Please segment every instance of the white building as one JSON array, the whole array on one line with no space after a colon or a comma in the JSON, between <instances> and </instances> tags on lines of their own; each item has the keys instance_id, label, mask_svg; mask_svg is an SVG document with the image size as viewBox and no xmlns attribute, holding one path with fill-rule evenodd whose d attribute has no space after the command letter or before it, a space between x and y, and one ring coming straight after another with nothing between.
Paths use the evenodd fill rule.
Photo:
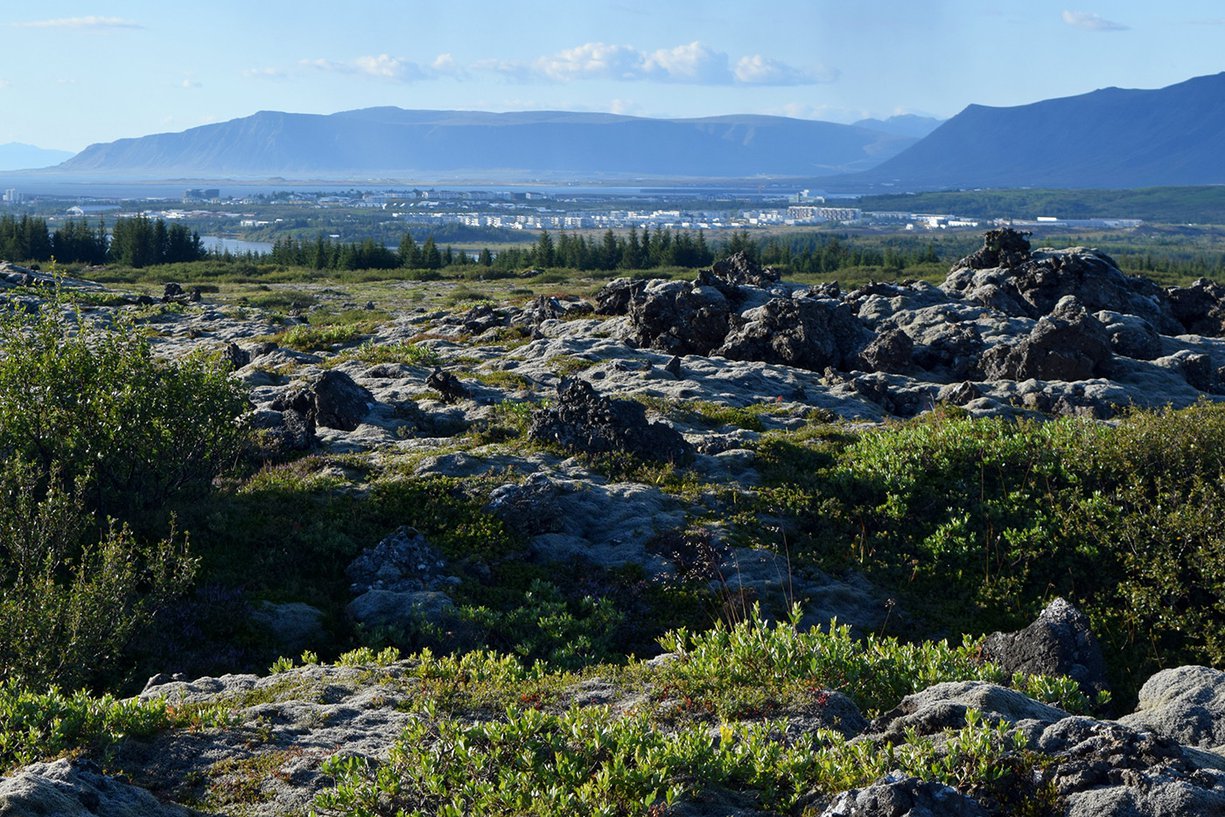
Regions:
<instances>
[{"instance_id":1,"label":"white building","mask_svg":"<svg viewBox=\"0 0 1225 817\"><path fill-rule=\"evenodd\" d=\"M5 189L3 196L3 202L9 204L18 204L22 202L23 198L22 194L15 188Z\"/></svg>"}]
</instances>

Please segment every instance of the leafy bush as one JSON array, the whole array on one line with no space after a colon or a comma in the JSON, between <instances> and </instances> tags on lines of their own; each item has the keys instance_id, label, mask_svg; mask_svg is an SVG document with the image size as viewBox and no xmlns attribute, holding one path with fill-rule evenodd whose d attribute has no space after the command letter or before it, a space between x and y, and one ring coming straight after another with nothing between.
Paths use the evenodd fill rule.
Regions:
<instances>
[{"instance_id":1,"label":"leafy bush","mask_svg":"<svg viewBox=\"0 0 1225 817\"><path fill-rule=\"evenodd\" d=\"M780 727L770 723L722 724L714 741L705 725L662 731L644 714L614 715L604 708L572 709L560 715L512 706L501 720L467 724L427 710L407 727L382 765L361 756L333 756L323 769L336 778L335 787L320 794L315 805L325 814L357 816L504 814L525 815L660 815L687 798L729 789L771 811L790 813L815 792L827 796L853 787L866 786L893 770L955 785L981 796L1032 789L1033 758L1024 754L1024 739L1004 726L989 725L969 713L967 726L941 736L943 746L928 738L896 746L846 742L837 732L820 731L795 744L784 739Z\"/></svg>"},{"instance_id":2,"label":"leafy bush","mask_svg":"<svg viewBox=\"0 0 1225 817\"><path fill-rule=\"evenodd\" d=\"M795 523L791 545L827 566L858 566L904 594L907 608L937 629L955 626L960 633L1010 629L1026 624L1051 597L1061 594L1085 608L1105 643L1116 683L1127 697L1155 669L1185 663L1222 664L1225 655L1225 451L1225 406L1205 403L1185 409L1130 413L1114 426L1073 418L1042 422L977 419L939 411L913 421L870 430L847 442L822 436L812 441L771 437L762 444L762 470L769 483L759 494L757 512L786 513Z\"/></svg>"},{"instance_id":3,"label":"leafy bush","mask_svg":"<svg viewBox=\"0 0 1225 817\"><path fill-rule=\"evenodd\" d=\"M37 761L55 757L69 750L86 749L96 752L103 751L128 736L148 736L171 724L172 719L163 700L117 700L109 695L95 698L82 691L67 695L52 687L43 692L33 692L10 680L0 681L0 772Z\"/></svg>"},{"instance_id":4,"label":"leafy bush","mask_svg":"<svg viewBox=\"0 0 1225 817\"><path fill-rule=\"evenodd\" d=\"M157 506L182 489L207 488L217 472L236 458L246 434L237 419L248 407L244 387L229 378L217 358L196 353L172 364L157 361L146 338L133 326L117 320L109 329L96 326L67 300L52 300L34 315L19 309L0 314L0 457L23 456L49 474L55 465L65 483L89 488L90 506L101 513L125 518Z\"/></svg>"}]
</instances>

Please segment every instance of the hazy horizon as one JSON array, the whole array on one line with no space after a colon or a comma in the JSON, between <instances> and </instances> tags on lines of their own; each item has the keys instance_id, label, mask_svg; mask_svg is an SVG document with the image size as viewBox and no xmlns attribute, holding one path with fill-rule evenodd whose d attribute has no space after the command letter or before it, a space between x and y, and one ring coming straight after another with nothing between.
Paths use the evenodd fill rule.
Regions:
<instances>
[{"instance_id":1,"label":"hazy horizon","mask_svg":"<svg viewBox=\"0 0 1225 817\"><path fill-rule=\"evenodd\" d=\"M344 14L319 2L216 3L186 23L179 9L142 0L44 2L35 13L7 7L0 15L0 27L9 33L0 67L0 103L9 114L0 125L0 140L75 152L93 143L174 131L271 110L319 114L384 105L415 109L600 111L654 117L760 114L844 122L908 113L947 119L970 104L1006 106L1083 93L1102 87L1156 88L1225 69L1218 49L1225 22L1218 5L1207 0L1155 6L1134 0L1069 6L1064 2L863 2L854 4L779 0L766 8L721 0L699 3L594 2L577 7L539 0L509 6L491 3L463 6L366 0Z\"/></svg>"}]
</instances>

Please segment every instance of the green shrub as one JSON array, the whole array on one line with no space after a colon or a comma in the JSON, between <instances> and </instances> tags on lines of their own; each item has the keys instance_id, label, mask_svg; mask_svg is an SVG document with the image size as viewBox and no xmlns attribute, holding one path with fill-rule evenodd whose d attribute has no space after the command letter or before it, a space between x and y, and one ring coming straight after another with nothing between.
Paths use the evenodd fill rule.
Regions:
<instances>
[{"instance_id":1,"label":"green shrub","mask_svg":"<svg viewBox=\"0 0 1225 817\"><path fill-rule=\"evenodd\" d=\"M0 472L0 636L0 678L35 688L54 683L74 689L114 669L130 640L150 624L157 610L188 587L195 568L184 541L173 536L155 543L139 542L127 527L111 522L99 533L79 497L59 485L54 470L50 480L29 464L11 458Z\"/></svg>"},{"instance_id":2,"label":"green shrub","mask_svg":"<svg viewBox=\"0 0 1225 817\"><path fill-rule=\"evenodd\" d=\"M72 750L102 752L127 737L146 737L170 725L173 720L163 700L117 700L109 695L95 698L82 691L66 695L53 686L44 692L33 692L9 680L0 681L0 772L41 760L50 759Z\"/></svg>"},{"instance_id":3,"label":"green shrub","mask_svg":"<svg viewBox=\"0 0 1225 817\"><path fill-rule=\"evenodd\" d=\"M442 815L660 815L686 799L723 790L738 792L736 799L778 813L792 813L816 793L828 797L842 790L868 785L893 770L950 784L988 798L998 793L1026 794L1035 788L1032 780L1036 759L1024 753L1024 740L1003 725L991 725L969 712L966 727L935 738L916 739L898 746L847 742L837 732L819 731L795 743L786 740L779 725L768 723L723 723L714 739L705 725L662 731L643 713L616 715L603 708L572 709L559 715L511 706L502 719L468 724L426 708L393 746L385 764L360 756L335 756L323 766L337 783L319 795L314 806L325 814L370 817Z\"/></svg>"},{"instance_id":4,"label":"green shrub","mask_svg":"<svg viewBox=\"0 0 1225 817\"><path fill-rule=\"evenodd\" d=\"M238 419L248 406L244 387L231 379L217 358L195 353L170 364L155 359L147 339L134 326L117 320L110 328L97 327L66 300L50 300L34 315L17 309L0 315L0 456L25 458L49 474L54 463L65 483L88 489L89 503L100 513L124 518L159 505L184 489L207 489L217 472L235 460L246 435Z\"/></svg>"}]
</instances>

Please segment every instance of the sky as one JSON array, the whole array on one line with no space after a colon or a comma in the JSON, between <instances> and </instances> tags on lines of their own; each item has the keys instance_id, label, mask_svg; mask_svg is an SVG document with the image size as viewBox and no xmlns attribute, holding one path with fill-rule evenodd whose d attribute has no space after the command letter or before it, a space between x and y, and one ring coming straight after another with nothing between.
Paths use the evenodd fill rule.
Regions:
<instances>
[{"instance_id":1,"label":"sky","mask_svg":"<svg viewBox=\"0 0 1225 817\"><path fill-rule=\"evenodd\" d=\"M0 11L0 140L75 151L97 142L184 129L270 110L323 114L372 106L433 109L601 111L653 117L694 117L738 113L781 115L840 122L910 113L946 119L970 104L1007 106L1084 93L1101 87L1156 88L1225 69L1225 5L1219 0L776 0L765 2L721 0L346 0L215 0L191 4L156 0L44 0L35 3L5 3Z\"/></svg>"}]
</instances>

